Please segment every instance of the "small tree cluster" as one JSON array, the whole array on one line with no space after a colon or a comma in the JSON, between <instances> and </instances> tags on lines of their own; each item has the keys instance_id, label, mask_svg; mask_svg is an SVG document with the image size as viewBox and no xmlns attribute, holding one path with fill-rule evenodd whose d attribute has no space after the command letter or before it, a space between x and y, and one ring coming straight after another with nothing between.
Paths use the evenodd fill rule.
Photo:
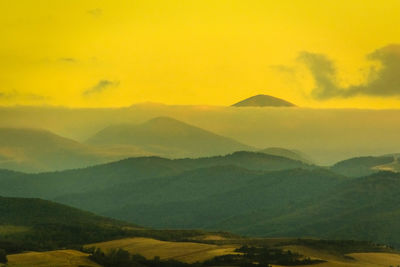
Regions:
<instances>
[{"instance_id":1,"label":"small tree cluster","mask_svg":"<svg viewBox=\"0 0 400 267\"><path fill-rule=\"evenodd\" d=\"M0 249L0 263L7 263L8 261L6 253L6 251L2 249Z\"/></svg>"},{"instance_id":2,"label":"small tree cluster","mask_svg":"<svg viewBox=\"0 0 400 267\"><path fill-rule=\"evenodd\" d=\"M92 248L85 251L91 253L89 258L95 262L105 267L191 267L198 267L202 265L198 264L199 263L191 264L181 262L173 260L160 260L159 256L151 260L147 259L141 255L137 254L131 255L129 252L122 249L114 249L109 251L105 253L101 249L97 248L96 249Z\"/></svg>"}]
</instances>

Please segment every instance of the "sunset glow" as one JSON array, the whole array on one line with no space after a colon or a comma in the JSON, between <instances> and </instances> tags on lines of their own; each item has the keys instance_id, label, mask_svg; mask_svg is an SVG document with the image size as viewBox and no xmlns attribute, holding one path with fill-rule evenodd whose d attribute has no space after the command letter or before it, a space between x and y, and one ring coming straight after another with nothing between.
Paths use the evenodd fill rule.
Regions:
<instances>
[{"instance_id":1,"label":"sunset glow","mask_svg":"<svg viewBox=\"0 0 400 267\"><path fill-rule=\"evenodd\" d=\"M400 104L400 90L388 95L381 94L359 93L345 97L338 95L324 99L316 98L311 92L315 87L322 86L316 79L319 74L312 73L310 65L301 58L302 52L322 56L334 65L336 73L331 78L339 88L347 88L368 83L371 78L379 78L379 68L386 67L380 58L370 59L368 55L391 44L396 47L400 40L400 1L394 0L310 1L224 1L171 1L156 0L122 1L42 0L38 1L19 0L0 2L0 33L2 37L0 44L0 105L52 105L72 107L120 107L142 102L156 102L178 105L230 105L244 98L257 94L266 94L280 97L303 107L332 108L397 108ZM400 49L394 49L388 56L400 62ZM373 65L378 75L371 75Z\"/></svg>"}]
</instances>

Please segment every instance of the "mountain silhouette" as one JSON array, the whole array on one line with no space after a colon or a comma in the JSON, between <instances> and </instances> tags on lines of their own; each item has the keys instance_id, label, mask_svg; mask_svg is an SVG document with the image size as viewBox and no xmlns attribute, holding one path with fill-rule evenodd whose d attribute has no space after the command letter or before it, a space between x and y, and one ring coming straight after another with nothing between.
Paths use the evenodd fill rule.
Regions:
<instances>
[{"instance_id":1,"label":"mountain silhouette","mask_svg":"<svg viewBox=\"0 0 400 267\"><path fill-rule=\"evenodd\" d=\"M157 117L141 124L130 124L112 125L100 131L89 139L87 143L93 145L99 145L104 147L111 146L132 146L156 155L175 158L182 157L192 157L222 155L241 150L255 150L253 148L234 140L202 129L168 117Z\"/></svg>"},{"instance_id":2,"label":"mountain silhouette","mask_svg":"<svg viewBox=\"0 0 400 267\"><path fill-rule=\"evenodd\" d=\"M24 128L0 128L0 168L4 168L22 171L43 171L82 167L88 166L97 163L105 162L97 150L86 145L70 139L62 137L45 130Z\"/></svg>"},{"instance_id":3,"label":"mountain silhouette","mask_svg":"<svg viewBox=\"0 0 400 267\"><path fill-rule=\"evenodd\" d=\"M260 94L255 96L250 97L232 105L232 106L237 107L295 107L296 105L287 101L273 96Z\"/></svg>"}]
</instances>

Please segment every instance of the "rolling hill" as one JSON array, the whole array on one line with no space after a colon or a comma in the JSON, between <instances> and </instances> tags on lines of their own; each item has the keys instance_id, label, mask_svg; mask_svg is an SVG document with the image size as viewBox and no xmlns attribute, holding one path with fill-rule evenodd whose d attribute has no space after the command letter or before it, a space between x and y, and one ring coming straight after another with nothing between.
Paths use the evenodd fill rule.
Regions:
<instances>
[{"instance_id":1,"label":"rolling hill","mask_svg":"<svg viewBox=\"0 0 400 267\"><path fill-rule=\"evenodd\" d=\"M172 241L180 241L199 236L208 235L215 235L216 233L208 232L197 230L157 230L148 228L140 227L134 224L120 221L108 218L61 204L46 200L35 198L22 198L0 197L0 249L5 250L7 254L29 251L42 251L58 249L72 248L76 249L85 244L96 242L101 242L125 238L139 237L154 238L159 240ZM218 233L222 235L234 237L234 235L227 233Z\"/></svg>"},{"instance_id":2,"label":"rolling hill","mask_svg":"<svg viewBox=\"0 0 400 267\"><path fill-rule=\"evenodd\" d=\"M261 95L256 95L243 100L239 102L232 105L232 106L237 107L295 107L296 105L287 101L273 96L260 94Z\"/></svg>"},{"instance_id":3,"label":"rolling hill","mask_svg":"<svg viewBox=\"0 0 400 267\"><path fill-rule=\"evenodd\" d=\"M229 239L218 236L204 236L207 240L192 242L181 242L161 241L149 238L129 238L85 245L83 249L90 253L68 249L37 252L27 252L9 255L7 266L14 267L29 267L33 266L42 267L84 267L99 267L104 265L94 263L90 250L91 246L99 248L108 255L114 251L121 249L141 260L140 266L159 266L172 267L181 266L190 267L211 266L221 260L235 259L228 266L243 266L243 257L234 257L226 255L238 255L236 249L243 250L242 245L253 246L257 244L259 251L261 246L272 252L278 253L292 259L297 257L301 259L306 258L314 259L314 261L302 266L351 267L378 267L397 266L400 262L400 255L390 248L376 245L366 242L359 242L342 240L338 241L327 240L278 238L270 239L252 239L248 238L234 239ZM126 261L121 262L106 262L108 266L127 266ZM280 264L277 266L294 266L293 262L285 261L291 264ZM247 255L255 258L257 254ZM138 252L145 257L137 256ZM155 257L159 257L157 261L153 261ZM279 258L282 262L286 258ZM260 264L253 264L254 267ZM291 253L285 252L290 250Z\"/></svg>"},{"instance_id":4,"label":"rolling hill","mask_svg":"<svg viewBox=\"0 0 400 267\"><path fill-rule=\"evenodd\" d=\"M208 167L234 165L254 170L279 170L295 168L312 168L312 166L296 161L281 157L252 152L235 152L235 153L222 156L194 159L178 159L174 160L156 157L145 157L131 158L110 163L89 167L83 169L69 170L58 172L51 172L35 174L28 174L4 170L0 170L0 195L8 196L31 197L38 197L50 199L61 195L75 193L81 193L105 189L121 184L138 182L138 181L177 175L185 171Z\"/></svg>"},{"instance_id":5,"label":"rolling hill","mask_svg":"<svg viewBox=\"0 0 400 267\"><path fill-rule=\"evenodd\" d=\"M111 219L103 217L71 207L45 200L28 198L12 198L0 197L0 247L6 250L8 253L29 250L37 250L58 248L68 246L83 244L90 240L96 241L107 240L124 236L128 236L128 231L124 230L124 227L133 227L133 224L124 223Z\"/></svg>"},{"instance_id":6,"label":"rolling hill","mask_svg":"<svg viewBox=\"0 0 400 267\"><path fill-rule=\"evenodd\" d=\"M255 150L253 148L226 137L221 136L202 129L168 117L157 117L139 125L135 124L130 124L112 125L105 128L87 140L88 144L105 147L118 146L136 147L153 154L161 156L178 158L179 157L192 157L222 155L241 150Z\"/></svg>"},{"instance_id":7,"label":"rolling hill","mask_svg":"<svg viewBox=\"0 0 400 267\"><path fill-rule=\"evenodd\" d=\"M57 201L91 210L104 215L153 227L190 229L195 228L211 230L225 230L245 235L278 237L282 236L295 237L314 237L318 238L366 240L399 246L400 228L397 196L400 185L400 174L389 172L380 172L370 176L350 179L324 169L305 170L301 169L284 170L272 172L254 171L232 166L217 166L208 168L191 170L175 176L156 178L118 186L99 191L61 196Z\"/></svg>"},{"instance_id":8,"label":"rolling hill","mask_svg":"<svg viewBox=\"0 0 400 267\"><path fill-rule=\"evenodd\" d=\"M376 157L370 156L352 158L338 162L331 167L331 170L338 173L351 177L356 177L368 175L378 172L383 166L395 163L397 162L397 158L391 154L386 156L380 156Z\"/></svg>"},{"instance_id":9,"label":"rolling hill","mask_svg":"<svg viewBox=\"0 0 400 267\"><path fill-rule=\"evenodd\" d=\"M374 166L373 168L374 170L385 171L400 172L400 163L399 159L400 155L398 154L393 154L393 161L391 162L380 165Z\"/></svg>"},{"instance_id":10,"label":"rolling hill","mask_svg":"<svg viewBox=\"0 0 400 267\"><path fill-rule=\"evenodd\" d=\"M265 235L271 235L278 236L282 234L286 236L320 236L323 238L333 238L337 239L346 238L350 238L361 240L368 240L400 247L399 236L400 238L400 214L398 207L400 203L398 196L400 184L400 174L391 172L380 172L364 177L347 180L337 186L327 195L318 202L305 206L283 216L278 216L271 219L264 215L264 219L260 218L259 222L248 227L246 232L255 233L260 233L263 231ZM272 232L265 227L263 229L263 225L276 225L280 228Z\"/></svg>"},{"instance_id":11,"label":"rolling hill","mask_svg":"<svg viewBox=\"0 0 400 267\"><path fill-rule=\"evenodd\" d=\"M370 176L349 178L326 168L320 168L286 158L262 153L248 152L237 152L230 155L196 159L179 159L175 160L152 157L133 158L83 169L49 173L29 174L7 171L0 171L0 194L10 196L19 196L42 197L107 216L152 227L187 229L227 230L236 233L258 236L286 236L295 237L308 236L330 238L369 240L399 246L400 232L398 205L398 193L400 174L389 172L379 172Z\"/></svg>"},{"instance_id":12,"label":"rolling hill","mask_svg":"<svg viewBox=\"0 0 400 267\"><path fill-rule=\"evenodd\" d=\"M19 171L34 172L69 169L72 168L79 168L115 160L125 157L128 155L134 155L134 153L123 153L116 151L108 151L97 148L66 138L57 135L48 131L38 129L6 128L0 128L0 168L15 170Z\"/></svg>"},{"instance_id":13,"label":"rolling hill","mask_svg":"<svg viewBox=\"0 0 400 267\"><path fill-rule=\"evenodd\" d=\"M8 260L7 267L33 267L31 266L40 267L98 267L102 266L94 262L89 259L88 254L75 250L69 250L63 249L61 250L56 250L40 252L27 252L9 255L8 256Z\"/></svg>"},{"instance_id":14,"label":"rolling hill","mask_svg":"<svg viewBox=\"0 0 400 267\"><path fill-rule=\"evenodd\" d=\"M265 261L269 261L272 266L297 266L346 267L380 267L395 266L400 263L400 256L396 251L384 246L366 242L347 240L329 240L286 238L224 238L220 236L203 236L207 239L197 239L195 243L191 242L165 242L147 238L133 238L117 240L86 245L85 247L96 247L106 251L121 249L131 253L138 253L149 259L159 256L160 260L167 260L171 259L193 264L185 267L216 266L266 266ZM303 259L313 259L302 263L294 262L294 258ZM259 258L260 253L264 253L264 258ZM246 249L254 253L245 253ZM251 262L245 264L246 259ZM182 266L172 264L168 266ZM263 260L264 264L259 262Z\"/></svg>"},{"instance_id":15,"label":"rolling hill","mask_svg":"<svg viewBox=\"0 0 400 267\"><path fill-rule=\"evenodd\" d=\"M76 194L60 197L55 200L71 205L80 207L113 217L129 221L136 221L140 224L165 228L198 228L220 230L226 229L246 234L246 231L242 231L234 225L251 227L258 219L250 214L260 211L266 215L273 217L289 212L318 199L328 192L344 178L326 170L304 170L298 169L269 172L252 171L232 166L219 166L210 168L199 169L182 173L181 175L148 180L114 187L106 190L83 194ZM242 215L247 214L238 220L226 222L228 218Z\"/></svg>"},{"instance_id":16,"label":"rolling hill","mask_svg":"<svg viewBox=\"0 0 400 267\"><path fill-rule=\"evenodd\" d=\"M308 156L301 152L296 150L291 150L283 148L277 147L271 147L261 150L257 151L263 153L264 153L272 155L285 157L291 159L301 161L310 164L313 162Z\"/></svg>"},{"instance_id":17,"label":"rolling hill","mask_svg":"<svg viewBox=\"0 0 400 267\"><path fill-rule=\"evenodd\" d=\"M123 249L133 254L139 253L149 259L152 259L157 256L162 260L174 259L183 262L193 263L198 262L203 262L218 256L229 254L235 254L234 250L239 247L237 244L220 245L203 243L198 240L195 242L180 242L162 241L150 238L128 238L85 245L86 248L94 247L99 248L105 251L118 248Z\"/></svg>"},{"instance_id":18,"label":"rolling hill","mask_svg":"<svg viewBox=\"0 0 400 267\"><path fill-rule=\"evenodd\" d=\"M66 138L61 137L44 130L27 129L0 128L0 167L5 168L23 171L39 171L60 169L64 169L74 167L81 167L89 165L99 161L99 157L87 146Z\"/></svg>"}]
</instances>

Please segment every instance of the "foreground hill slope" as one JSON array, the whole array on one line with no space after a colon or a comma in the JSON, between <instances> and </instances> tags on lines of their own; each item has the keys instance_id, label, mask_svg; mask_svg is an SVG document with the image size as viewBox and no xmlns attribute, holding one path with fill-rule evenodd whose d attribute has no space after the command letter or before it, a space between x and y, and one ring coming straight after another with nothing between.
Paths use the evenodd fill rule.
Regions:
<instances>
[{"instance_id":1,"label":"foreground hill slope","mask_svg":"<svg viewBox=\"0 0 400 267\"><path fill-rule=\"evenodd\" d=\"M0 247L8 251L8 253L27 250L37 250L61 247L73 245L83 244L89 240L98 241L111 239L126 236L127 234L123 227L133 227L133 225L100 216L74 208L42 199L20 198L12 198L0 197Z\"/></svg>"},{"instance_id":2,"label":"foreground hill slope","mask_svg":"<svg viewBox=\"0 0 400 267\"><path fill-rule=\"evenodd\" d=\"M9 255L8 256L8 260L7 267L51 267L103 267L89 259L89 255L80 251L68 249L69 250L64 249L62 250L56 250L40 252L27 252Z\"/></svg>"},{"instance_id":3,"label":"foreground hill slope","mask_svg":"<svg viewBox=\"0 0 400 267\"><path fill-rule=\"evenodd\" d=\"M0 197L0 211L1 215L0 220L0 224L7 225L7 224L25 226L29 227L38 224L44 224L51 223L58 224L69 223L101 225L119 225L116 220L103 217L87 212L81 210L43 199Z\"/></svg>"},{"instance_id":4,"label":"foreground hill slope","mask_svg":"<svg viewBox=\"0 0 400 267\"><path fill-rule=\"evenodd\" d=\"M267 95L259 94L261 95L256 95L248 98L232 105L232 106L237 107L295 107L295 105L294 104L282 99L268 95Z\"/></svg>"},{"instance_id":5,"label":"foreground hill slope","mask_svg":"<svg viewBox=\"0 0 400 267\"><path fill-rule=\"evenodd\" d=\"M338 241L329 240L276 238L272 239L228 238L218 235L202 235L189 240L182 242L162 241L150 238L127 238L85 245L84 250L89 253L69 249L40 252L30 252L8 255L8 267L29 267L33 266L44 267L64 267L101 266L92 261L102 259L93 257L93 247L99 248L108 255L114 250L123 249L126 253L143 255L147 261L141 260L140 264L128 265L132 266L197 266L228 266L243 266L245 258L254 262L258 259L255 253L244 257L226 256L234 254L238 255L236 250L242 250L249 246L260 251L261 246L272 252L281 254L277 257L266 255L271 262L281 261L279 265L273 264L273 266L291 266L300 264L288 260L309 258L315 260L311 262L303 262L302 266L340 267L344 266L353 267L378 267L397 266L400 262L400 255L390 248L369 243L342 240ZM102 261L109 266L122 266L116 262L114 257L114 263ZM155 257L159 258L158 262L151 261ZM247 265L245 266L256 266L260 264ZM126 254L120 252L120 256ZM288 249L292 253L287 253ZM127 266L126 261L123 266Z\"/></svg>"},{"instance_id":6,"label":"foreground hill slope","mask_svg":"<svg viewBox=\"0 0 400 267\"><path fill-rule=\"evenodd\" d=\"M28 198L10 198L0 197L0 250L6 253L9 261L6 266L44 266L100 266L89 259L89 254L76 250L89 243L109 241L114 244L122 244L121 240L151 240L158 244L164 244L165 253L171 253L171 257L175 255L172 250L183 249L198 253L198 257L207 250L211 257L232 251L235 246L229 246L227 250L222 246L194 243L183 243L170 241L180 241L203 236L214 236L218 235L222 238L236 236L228 233L213 233L195 230L157 230L139 227L134 225L107 218L60 204L45 200ZM153 254L158 251L156 246ZM112 264L110 266L117 266Z\"/></svg>"},{"instance_id":7,"label":"foreground hill slope","mask_svg":"<svg viewBox=\"0 0 400 267\"><path fill-rule=\"evenodd\" d=\"M157 117L139 125L131 124L114 125L107 127L88 139L87 143L100 146L133 146L157 155L172 157L193 157L219 155L230 153L241 150L254 150L253 148L226 137L221 136L194 126L185 123L168 117Z\"/></svg>"}]
</instances>

